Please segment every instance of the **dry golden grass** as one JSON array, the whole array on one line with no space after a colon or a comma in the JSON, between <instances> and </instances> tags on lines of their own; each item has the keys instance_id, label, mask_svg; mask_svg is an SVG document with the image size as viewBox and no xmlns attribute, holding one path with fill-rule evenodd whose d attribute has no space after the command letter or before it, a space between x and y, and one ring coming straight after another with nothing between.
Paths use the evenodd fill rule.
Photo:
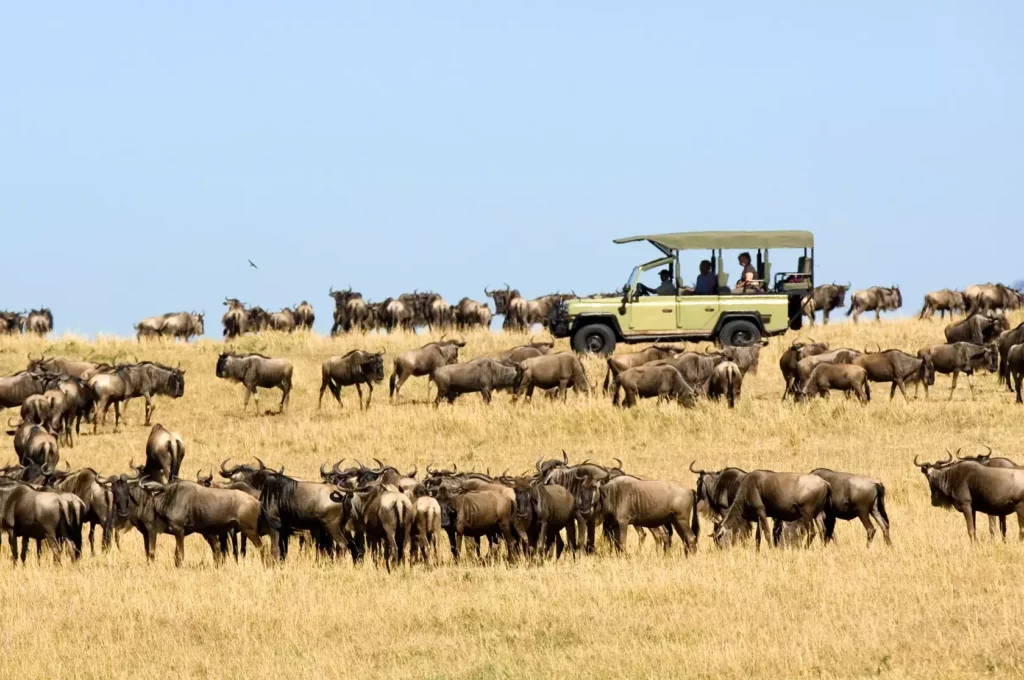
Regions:
<instances>
[{"instance_id":1,"label":"dry golden grass","mask_svg":"<svg viewBox=\"0 0 1024 680\"><path fill-rule=\"evenodd\" d=\"M866 408L840 398L806 405L783 404L777 360L792 336L772 341L735 411L707 402L690 411L648 402L629 412L614 409L603 396L512 407L502 394L489 409L473 394L437 411L425 404L425 379L410 380L401 406L388 405L386 384L376 391L372 410L359 412L353 388L344 389L345 409L325 400L323 412L316 405L321 360L356 347L387 348L389 356L425 341L422 336L325 338L299 336L244 338L237 346L294 360L296 386L287 416L241 415L242 388L214 378L214 364L222 345L208 340L187 345L119 341L4 339L0 342L0 373L22 369L29 351L112 357L119 351L187 368L185 398L159 401L155 420L180 433L188 443L183 476L214 466L223 458L260 457L299 477L316 478L320 462L377 456L402 468L457 462L461 468L524 471L538 458L567 450L572 460L621 458L630 472L694 484L687 464L806 471L819 465L868 474L886 483L894 544L865 547L861 525L841 523L836 546L803 550L716 550L704 521L697 556L685 559L678 542L666 557L648 542L639 552L632 532L628 556L600 555L538 566L479 565L475 561L387 573L370 565L320 562L295 550L284 566L267 569L255 558L216 569L202 539L187 538L186 565L175 570L171 537L160 538L156 565L146 565L138 534L127 534L120 550L60 566L31 560L25 569L0 560L0 616L6 677L192 676L547 677L941 676L1014 675L1024 672L1020 621L1024 548L1014 537L1004 545L987 536L970 546L961 516L930 507L926 482L911 462L916 453L933 460L947 448L987 443L1003 454L1020 458L1020 411L990 375L979 377L977 401L970 400L965 380L951 402L945 400L950 378L941 375L930 400L890 401L883 385ZM124 471L129 458L141 459L148 430L141 425L141 402L133 402L123 431L113 435L111 424L62 453L75 466L93 465L104 472ZM908 321L820 327L804 333L839 346L916 348L941 341L942 323ZM496 334L470 334L464 359L517 344L519 338ZM586 360L591 382L604 378L601 361ZM264 397L263 409L277 405L276 391Z\"/></svg>"}]
</instances>

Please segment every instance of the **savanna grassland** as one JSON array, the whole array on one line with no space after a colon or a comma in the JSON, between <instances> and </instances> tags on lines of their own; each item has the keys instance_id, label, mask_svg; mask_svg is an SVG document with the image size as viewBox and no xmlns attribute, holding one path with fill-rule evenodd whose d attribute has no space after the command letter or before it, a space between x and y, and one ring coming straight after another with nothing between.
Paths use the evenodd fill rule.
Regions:
<instances>
[{"instance_id":1,"label":"savanna grassland","mask_svg":"<svg viewBox=\"0 0 1024 680\"><path fill-rule=\"evenodd\" d=\"M206 339L191 343L9 338L0 340L0 373L23 369L29 352L110 359L150 359L187 368L185 397L176 401L158 397L154 419L185 437L184 477L215 467L223 459L261 458L300 478L316 479L321 462L377 457L406 471L432 463L497 472L530 470L535 459L567 451L572 461L621 458L628 472L694 484L688 465L806 471L821 466L867 474L885 482L894 546L866 545L860 523L839 523L837 545L800 550L715 549L704 519L697 556L685 558L678 540L667 556L631 532L627 557L617 557L599 540L597 556L537 565L478 564L474 558L430 568L418 565L389 574L369 564L354 567L347 558L329 564L293 549L286 564L267 569L255 556L217 569L202 538L187 538L185 566L174 569L172 537L160 538L156 564L147 565L138 533L125 534L120 549L60 566L31 559L27 567L11 568L5 536L0 566L0 629L5 677L152 677L156 676L537 678L542 677L953 677L1024 674L1024 550L1012 525L1007 543L992 541L982 521L979 543L969 544L962 516L931 507L927 484L912 462L915 454L934 461L948 448L979 452L982 443L1021 461L1022 411L987 373L976 380L977 400L971 400L965 379L948 402L949 377L940 375L929 399L888 401L888 386L876 385L867 407L839 397L810 404L782 403L778 358L793 336L773 340L763 352L759 374L748 377L736 410L705 402L692 410L646 402L630 412L613 408L603 395L512 406L504 393L488 408L473 394L435 411L427 402L426 379L410 379L399 406L388 404L386 383L376 389L371 410L360 413L353 388L344 388L342 409L326 394L322 411L317 409L321 361L354 348L387 349L387 374L394 354L423 343L425 336L264 336L238 340L235 347L292 359L296 386L286 416L242 414L242 387L214 378L214 365L224 344ZM115 435L111 421L61 454L75 467L90 465L105 473L126 471L129 460L142 461L147 432L138 399L128 408L128 423ZM942 322L899 321L821 326L802 334L840 346L917 348L942 341ZM519 344L525 337L481 333L468 335L463 359ZM600 359L585 360L590 382L599 383L605 372ZM278 392L263 393L262 410L277 409Z\"/></svg>"}]
</instances>

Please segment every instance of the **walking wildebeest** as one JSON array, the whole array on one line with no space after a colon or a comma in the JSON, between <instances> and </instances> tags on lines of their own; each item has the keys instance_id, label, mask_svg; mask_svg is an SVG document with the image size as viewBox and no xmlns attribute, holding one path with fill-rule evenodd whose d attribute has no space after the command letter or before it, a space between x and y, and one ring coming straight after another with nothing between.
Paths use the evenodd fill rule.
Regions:
<instances>
[{"instance_id":1,"label":"walking wildebeest","mask_svg":"<svg viewBox=\"0 0 1024 680\"><path fill-rule=\"evenodd\" d=\"M802 301L802 312L808 319L811 326L815 324L815 312L820 310L823 314L823 323L827 325L829 321L829 314L832 310L845 308L845 296L852 284L840 285L833 283L815 287Z\"/></svg>"},{"instance_id":2,"label":"walking wildebeest","mask_svg":"<svg viewBox=\"0 0 1024 680\"><path fill-rule=\"evenodd\" d=\"M832 513L830 502L831 491L828 482L818 476L805 474L756 470L747 474L741 481L734 500L714 534L715 543L720 547L731 545L737 540L749 535L751 521L757 524L756 545L760 547L762 533L771 546L773 533L767 519L799 523L807 533L807 547L811 545L816 533L815 518L824 512L827 523Z\"/></svg>"},{"instance_id":3,"label":"walking wildebeest","mask_svg":"<svg viewBox=\"0 0 1024 680\"><path fill-rule=\"evenodd\" d=\"M390 397L393 401L397 401L402 385L411 377L429 376L439 368L451 364L455 364L458 360L459 349L465 346L465 340L445 340L443 335L441 340L424 345L418 349L405 352L395 357L393 372L390 379L389 389Z\"/></svg>"},{"instance_id":4,"label":"walking wildebeest","mask_svg":"<svg viewBox=\"0 0 1024 680\"><path fill-rule=\"evenodd\" d=\"M355 385L358 394L360 410L364 409L362 385L366 385L368 393L364 408L369 408L372 397L373 383L380 383L384 378L383 352L373 353L356 349L343 356L332 356L322 363L322 382L319 393L318 410L322 404L322 400L325 390L329 389L339 405L343 406L341 399L341 390L344 386Z\"/></svg>"},{"instance_id":5,"label":"walking wildebeest","mask_svg":"<svg viewBox=\"0 0 1024 680\"><path fill-rule=\"evenodd\" d=\"M836 389L841 390L847 393L853 392L862 403L869 402L871 397L870 388L865 369L859 366L848 364L839 364L821 363L814 368L807 380L796 395L798 401L812 398L816 396L827 399L831 390Z\"/></svg>"},{"instance_id":6,"label":"walking wildebeest","mask_svg":"<svg viewBox=\"0 0 1024 680\"><path fill-rule=\"evenodd\" d=\"M968 314L981 311L1010 310L1018 309L1022 304L1023 295L1018 291L1001 284L990 284L969 285L964 292L964 299L966 303L966 310Z\"/></svg>"},{"instance_id":7,"label":"walking wildebeest","mask_svg":"<svg viewBox=\"0 0 1024 680\"><path fill-rule=\"evenodd\" d=\"M603 391L607 393L612 380L621 371L656 361L667 359L675 356L684 351L675 347L661 346L656 344L641 351L607 357L607 370L603 385Z\"/></svg>"},{"instance_id":8,"label":"walking wildebeest","mask_svg":"<svg viewBox=\"0 0 1024 680\"><path fill-rule=\"evenodd\" d=\"M940 314L940 319L944 319L946 312L952 317L957 312L964 313L966 308L964 294L958 291L947 289L930 292L925 295L922 309L919 315L919 319L931 319L937 310Z\"/></svg>"},{"instance_id":9,"label":"walking wildebeest","mask_svg":"<svg viewBox=\"0 0 1024 680\"><path fill-rule=\"evenodd\" d=\"M672 365L660 363L656 365L643 365L624 370L614 377L612 387L614 406L619 404L619 391L620 385L625 393L623 407L629 408L635 405L638 398L656 398L668 401L674 399L688 408L696 405L696 398L694 390L683 378L679 371Z\"/></svg>"},{"instance_id":10,"label":"walking wildebeest","mask_svg":"<svg viewBox=\"0 0 1024 680\"><path fill-rule=\"evenodd\" d=\"M255 401L256 412L259 416L259 405L258 388L279 388L283 392L279 411L284 414L289 399L292 386L293 366L289 359L270 358L260 354L252 353L243 355L223 352L218 359L216 367L216 377L243 384L246 390L243 405L244 414L251 396Z\"/></svg>"},{"instance_id":11,"label":"walking wildebeest","mask_svg":"<svg viewBox=\"0 0 1024 680\"><path fill-rule=\"evenodd\" d=\"M527 402L532 399L533 391L537 387L543 390L558 389L557 394L564 402L567 398L568 388L572 387L576 392L590 394L590 386L581 362L574 353L565 352L526 359L521 362L522 377L513 400L525 392Z\"/></svg>"},{"instance_id":12,"label":"walking wildebeest","mask_svg":"<svg viewBox=\"0 0 1024 680\"><path fill-rule=\"evenodd\" d=\"M160 316L150 317L142 320L135 327L137 334L137 338L140 342L143 337L153 337L168 336L176 338L181 338L187 341L190 337L204 335L204 313L177 312L179 313L167 313Z\"/></svg>"},{"instance_id":13,"label":"walking wildebeest","mask_svg":"<svg viewBox=\"0 0 1024 680\"><path fill-rule=\"evenodd\" d=\"M958 377L961 372L967 375L972 398L974 398L974 384L973 377L975 369L986 368L990 372L998 372L998 351L993 345L981 345L965 342L958 342L950 344L936 345L919 350L918 357L926 361L931 361L935 372L953 375L949 399L951 399L956 388ZM929 391L929 384L924 382L926 398ZM915 396L917 390L915 386Z\"/></svg>"},{"instance_id":14,"label":"walking wildebeest","mask_svg":"<svg viewBox=\"0 0 1024 680\"><path fill-rule=\"evenodd\" d=\"M114 369L109 364L86 361L75 361L60 357L47 358L42 356L38 359L30 359L26 370L33 373L45 373L71 376L86 381L98 371Z\"/></svg>"},{"instance_id":15,"label":"walking wildebeest","mask_svg":"<svg viewBox=\"0 0 1024 680\"><path fill-rule=\"evenodd\" d=\"M37 310L35 309L31 310L27 316L25 322L25 332L35 334L42 336L53 331L53 317L51 311L47 308L42 308Z\"/></svg>"},{"instance_id":16,"label":"walking wildebeest","mask_svg":"<svg viewBox=\"0 0 1024 680\"><path fill-rule=\"evenodd\" d=\"M786 382L786 388L782 399L785 401L787 396L793 392L796 385L797 372L798 364L802 359L823 354L829 351L829 344L815 342L805 343L794 341L790 347L784 352L780 359L780 369Z\"/></svg>"},{"instance_id":17,"label":"walking wildebeest","mask_svg":"<svg viewBox=\"0 0 1024 680\"><path fill-rule=\"evenodd\" d=\"M452 404L459 395L474 392L480 392L484 403L490 403L492 390L507 388L517 388L523 376L523 367L519 364L498 361L487 357L482 357L463 364L450 364L437 367L429 376L438 389L434 404L435 408L439 406L441 399L446 399Z\"/></svg>"},{"instance_id":18,"label":"walking wildebeest","mask_svg":"<svg viewBox=\"0 0 1024 680\"><path fill-rule=\"evenodd\" d=\"M935 377L935 368L929 357L915 357L899 350L892 349L876 353L865 353L853 358L850 363L865 369L869 382L891 382L890 399L894 398L897 387L908 402L905 386L907 382L934 385Z\"/></svg>"},{"instance_id":19,"label":"walking wildebeest","mask_svg":"<svg viewBox=\"0 0 1024 680\"><path fill-rule=\"evenodd\" d=\"M105 424L107 410L112 403L115 407L115 432L121 419L121 411L133 397L141 397L145 398L145 425L149 427L155 407L152 396L162 395L177 399L183 396L185 387L184 378L185 371L179 368L173 368L152 362L145 361L137 364L125 364L116 366L112 372L104 372L96 374L89 379L88 384L95 394L97 403L94 420L94 434L97 428L97 422L101 413Z\"/></svg>"},{"instance_id":20,"label":"walking wildebeest","mask_svg":"<svg viewBox=\"0 0 1024 680\"><path fill-rule=\"evenodd\" d=\"M850 308L846 311L846 316L853 315L853 322L857 322L860 315L867 311L875 311L876 321L880 321L880 311L893 311L902 307L902 297L899 287L895 285L889 288L877 286L864 290L858 291L853 294Z\"/></svg>"},{"instance_id":21,"label":"walking wildebeest","mask_svg":"<svg viewBox=\"0 0 1024 680\"><path fill-rule=\"evenodd\" d=\"M741 393L743 376L738 365L731 361L724 361L715 367L705 384L704 391L708 398L716 401L724 395L730 408L734 408L736 399L740 397Z\"/></svg>"},{"instance_id":22,"label":"walking wildebeest","mask_svg":"<svg viewBox=\"0 0 1024 680\"><path fill-rule=\"evenodd\" d=\"M876 533L871 521L873 518L882 531L885 543L891 544L889 532L889 521L885 506L885 487L880 482L868 477L821 468L812 470L811 474L822 478L829 484L831 512L825 516L823 541L833 540L836 519L848 520L859 519L865 528L867 535L867 544L870 545Z\"/></svg>"},{"instance_id":23,"label":"walking wildebeest","mask_svg":"<svg viewBox=\"0 0 1024 680\"><path fill-rule=\"evenodd\" d=\"M938 507L952 507L964 515L970 540L976 541L975 513L979 512L1000 518L1016 512L1020 528L1021 539L1024 540L1024 470L988 467L973 461L961 461L953 463L951 454L948 460L935 463L921 463L915 456L914 465L918 466L930 485L932 505Z\"/></svg>"}]
</instances>

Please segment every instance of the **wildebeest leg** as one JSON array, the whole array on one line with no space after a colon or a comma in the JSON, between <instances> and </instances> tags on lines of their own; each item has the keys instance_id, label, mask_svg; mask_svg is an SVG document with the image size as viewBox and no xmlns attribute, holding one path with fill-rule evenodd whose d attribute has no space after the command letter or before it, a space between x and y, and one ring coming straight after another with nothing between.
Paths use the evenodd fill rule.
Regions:
<instances>
[{"instance_id":1,"label":"wildebeest leg","mask_svg":"<svg viewBox=\"0 0 1024 680\"><path fill-rule=\"evenodd\" d=\"M222 554L222 551L226 551L226 535L210 535L204 534L203 537L211 548L215 566L220 566Z\"/></svg>"},{"instance_id":2,"label":"wildebeest leg","mask_svg":"<svg viewBox=\"0 0 1024 680\"><path fill-rule=\"evenodd\" d=\"M246 387L246 393L243 405L243 413L244 413L248 404L250 395L254 401L256 415L260 416L259 403L259 398L257 389L254 385L252 388Z\"/></svg>"},{"instance_id":3,"label":"wildebeest leg","mask_svg":"<svg viewBox=\"0 0 1024 680\"><path fill-rule=\"evenodd\" d=\"M155 412L155 407L152 401L152 396L148 394L144 394L145 402L145 421L144 425L148 427L151 423L151 416L154 410Z\"/></svg>"},{"instance_id":4,"label":"wildebeest leg","mask_svg":"<svg viewBox=\"0 0 1024 680\"><path fill-rule=\"evenodd\" d=\"M185 551L184 546L184 532L180 532L175 534L176 545L174 558L176 567L180 567L184 560Z\"/></svg>"},{"instance_id":5,"label":"wildebeest leg","mask_svg":"<svg viewBox=\"0 0 1024 680\"><path fill-rule=\"evenodd\" d=\"M481 390L481 395L483 399L484 403L489 404L491 403L492 398L490 390L485 388Z\"/></svg>"},{"instance_id":6,"label":"wildebeest leg","mask_svg":"<svg viewBox=\"0 0 1024 680\"><path fill-rule=\"evenodd\" d=\"M1016 403L1020 404L1024 403L1024 399L1022 399L1022 383L1024 383L1024 372L1014 374L1014 379L1016 398Z\"/></svg>"},{"instance_id":7,"label":"wildebeest leg","mask_svg":"<svg viewBox=\"0 0 1024 680\"><path fill-rule=\"evenodd\" d=\"M990 535L993 540L996 540L998 520L997 516L992 515L988 515L988 522ZM1005 542L1005 532L1003 532L1003 537Z\"/></svg>"},{"instance_id":8,"label":"wildebeest leg","mask_svg":"<svg viewBox=\"0 0 1024 680\"><path fill-rule=\"evenodd\" d=\"M18 547L16 534L13 528L8 531L8 541L11 548L12 554L12 560L14 565L16 566L18 561Z\"/></svg>"},{"instance_id":9,"label":"wildebeest leg","mask_svg":"<svg viewBox=\"0 0 1024 680\"><path fill-rule=\"evenodd\" d=\"M972 400L975 399L974 383L973 378L973 370L966 372L967 376Z\"/></svg>"},{"instance_id":10,"label":"wildebeest leg","mask_svg":"<svg viewBox=\"0 0 1024 680\"><path fill-rule=\"evenodd\" d=\"M566 541L571 551L573 559L575 560L577 556L577 540L576 523L573 521L569 521L566 526Z\"/></svg>"},{"instance_id":11,"label":"wildebeest leg","mask_svg":"<svg viewBox=\"0 0 1024 680\"><path fill-rule=\"evenodd\" d=\"M952 400L953 395L956 388L959 372L955 370L952 375L952 384L950 393L949 400Z\"/></svg>"},{"instance_id":12,"label":"wildebeest leg","mask_svg":"<svg viewBox=\"0 0 1024 680\"><path fill-rule=\"evenodd\" d=\"M290 396L290 390L291 388L290 383L286 385L281 387L282 393L282 398L280 404L279 412L284 415Z\"/></svg>"},{"instance_id":13,"label":"wildebeest leg","mask_svg":"<svg viewBox=\"0 0 1024 680\"><path fill-rule=\"evenodd\" d=\"M359 402L360 410L364 409L362 389L361 388L361 384L357 382L355 385L357 392ZM340 399L339 402L340 404Z\"/></svg>"},{"instance_id":14,"label":"wildebeest leg","mask_svg":"<svg viewBox=\"0 0 1024 680\"><path fill-rule=\"evenodd\" d=\"M558 387L558 396L563 402L563 403L567 401L568 380L560 380Z\"/></svg>"},{"instance_id":15,"label":"wildebeest leg","mask_svg":"<svg viewBox=\"0 0 1024 680\"><path fill-rule=\"evenodd\" d=\"M758 525L761 532L767 537L772 536L772 532L768 522L767 516L763 508L758 510ZM766 540L769 546L773 545L771 540Z\"/></svg>"},{"instance_id":16,"label":"wildebeest leg","mask_svg":"<svg viewBox=\"0 0 1024 680\"><path fill-rule=\"evenodd\" d=\"M560 558L564 550L565 546L563 540L559 531L554 532L555 550L555 555L556 561Z\"/></svg>"},{"instance_id":17,"label":"wildebeest leg","mask_svg":"<svg viewBox=\"0 0 1024 680\"><path fill-rule=\"evenodd\" d=\"M121 412L121 404L119 401L115 401L113 404L115 412L115 419L114 432L117 432L120 423L122 419Z\"/></svg>"},{"instance_id":18,"label":"wildebeest leg","mask_svg":"<svg viewBox=\"0 0 1024 680\"><path fill-rule=\"evenodd\" d=\"M94 542L94 535L96 526L96 522L91 522L88 536L89 540L90 552L91 556L95 557Z\"/></svg>"},{"instance_id":19,"label":"wildebeest leg","mask_svg":"<svg viewBox=\"0 0 1024 680\"><path fill-rule=\"evenodd\" d=\"M540 545L540 556L541 560L547 559L550 547L550 539L548 526L548 522L545 520L541 520L537 534Z\"/></svg>"},{"instance_id":20,"label":"wildebeest leg","mask_svg":"<svg viewBox=\"0 0 1024 680\"><path fill-rule=\"evenodd\" d=\"M47 544L53 553L55 563L60 564L62 560L61 551L62 551L62 547L55 534L48 533L45 539Z\"/></svg>"},{"instance_id":21,"label":"wildebeest leg","mask_svg":"<svg viewBox=\"0 0 1024 680\"><path fill-rule=\"evenodd\" d=\"M956 508L961 511L965 518L969 537L972 542L976 542L976 534L975 511L970 505L963 507L963 506Z\"/></svg>"},{"instance_id":22,"label":"wildebeest leg","mask_svg":"<svg viewBox=\"0 0 1024 680\"><path fill-rule=\"evenodd\" d=\"M697 548L697 538L684 518L673 516L671 519L671 525L679 535L683 543L685 556L696 552Z\"/></svg>"},{"instance_id":23,"label":"wildebeest leg","mask_svg":"<svg viewBox=\"0 0 1024 680\"><path fill-rule=\"evenodd\" d=\"M229 534L232 546L232 553L236 564L239 560L238 537L236 531L232 530ZM246 540L244 535L243 537L243 542Z\"/></svg>"}]
</instances>

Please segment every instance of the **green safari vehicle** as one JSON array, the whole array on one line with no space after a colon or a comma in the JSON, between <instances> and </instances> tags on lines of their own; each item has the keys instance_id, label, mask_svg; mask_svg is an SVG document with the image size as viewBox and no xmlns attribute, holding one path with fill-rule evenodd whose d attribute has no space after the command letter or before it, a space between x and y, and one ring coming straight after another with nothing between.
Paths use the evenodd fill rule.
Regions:
<instances>
[{"instance_id":1,"label":"green safari vehicle","mask_svg":"<svg viewBox=\"0 0 1024 680\"><path fill-rule=\"evenodd\" d=\"M801 300L814 286L813 259L813 233L806 231L707 231L634 236L615 240L618 244L647 241L661 253L661 257L634 268L619 297L604 295L567 300L554 310L550 328L555 337L569 337L575 352L611 354L618 342L633 343L659 341L710 340L733 346L755 345L764 337L784 334L788 329L799 330L801 323ZM684 286L679 274L680 251L710 251L711 277L700 282L706 290L698 294L693 287ZM748 251L755 274L753 279L732 285L723 258L723 250ZM775 249L802 249L794 269L773 273L769 255ZM653 269L662 269L662 285L656 290L639 282L641 275Z\"/></svg>"}]
</instances>

